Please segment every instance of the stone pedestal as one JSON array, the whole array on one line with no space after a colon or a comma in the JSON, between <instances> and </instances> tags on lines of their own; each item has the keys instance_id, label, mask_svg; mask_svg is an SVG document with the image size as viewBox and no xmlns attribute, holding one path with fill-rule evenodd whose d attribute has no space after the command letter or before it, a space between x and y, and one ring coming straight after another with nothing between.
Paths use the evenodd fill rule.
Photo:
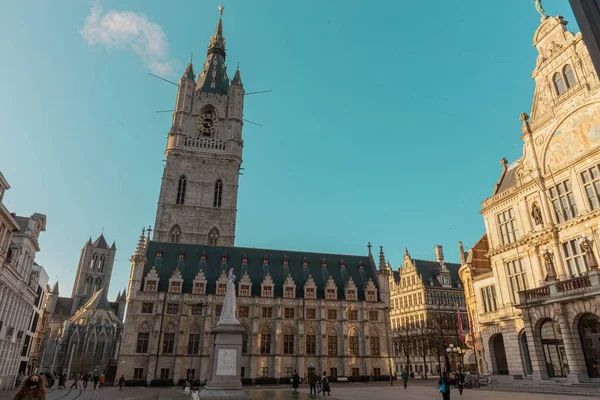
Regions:
<instances>
[{"instance_id":1,"label":"stone pedestal","mask_svg":"<svg viewBox=\"0 0 600 400\"><path fill-rule=\"evenodd\" d=\"M242 342L243 334L246 330L238 324L224 324L218 325L211 331L212 339L209 375L208 376L208 381L204 388L200 393L200 398L209 399L226 399L247 398L247 394L243 391L241 381L241 364Z\"/></svg>"}]
</instances>

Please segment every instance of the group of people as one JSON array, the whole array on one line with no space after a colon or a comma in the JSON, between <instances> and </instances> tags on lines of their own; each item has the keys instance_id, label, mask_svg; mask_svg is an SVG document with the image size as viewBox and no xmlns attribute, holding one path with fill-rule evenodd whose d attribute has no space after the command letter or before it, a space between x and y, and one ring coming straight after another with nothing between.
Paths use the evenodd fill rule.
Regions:
<instances>
[{"instance_id":1,"label":"group of people","mask_svg":"<svg viewBox=\"0 0 600 400\"><path fill-rule=\"evenodd\" d=\"M103 389L105 381L105 375L103 374L98 375L95 371L93 375L88 373L82 375L80 374L73 374L73 382L70 387L72 390L73 388L78 389L79 387L79 381L81 380L83 389L87 389L88 383L91 380L93 383L93 389ZM65 385L66 375L64 374L62 375L63 380L59 379L59 384L58 389L64 389Z\"/></svg>"},{"instance_id":2,"label":"group of people","mask_svg":"<svg viewBox=\"0 0 600 400\"><path fill-rule=\"evenodd\" d=\"M317 373L312 368L308 374L308 381L311 395L317 395L323 392L323 396L327 395L331 396L331 390L329 380L326 373L327 372ZM294 370L292 377L292 383L295 393L299 385L300 378L297 370Z\"/></svg>"}]
</instances>

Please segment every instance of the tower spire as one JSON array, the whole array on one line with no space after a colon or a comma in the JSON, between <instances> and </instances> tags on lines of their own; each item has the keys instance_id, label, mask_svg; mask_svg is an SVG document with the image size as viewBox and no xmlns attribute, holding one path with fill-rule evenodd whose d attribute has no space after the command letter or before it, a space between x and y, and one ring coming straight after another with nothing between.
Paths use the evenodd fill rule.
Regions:
<instances>
[{"instance_id":1,"label":"tower spire","mask_svg":"<svg viewBox=\"0 0 600 400\"><path fill-rule=\"evenodd\" d=\"M219 19L217 25L215 34L211 36L207 52L207 58L203 68L198 77L196 84L196 88L203 92L210 93L221 94L226 95L229 87L229 79L227 75L225 62L226 56L226 42L223 36L222 16L223 6L219 6Z\"/></svg>"}]
</instances>

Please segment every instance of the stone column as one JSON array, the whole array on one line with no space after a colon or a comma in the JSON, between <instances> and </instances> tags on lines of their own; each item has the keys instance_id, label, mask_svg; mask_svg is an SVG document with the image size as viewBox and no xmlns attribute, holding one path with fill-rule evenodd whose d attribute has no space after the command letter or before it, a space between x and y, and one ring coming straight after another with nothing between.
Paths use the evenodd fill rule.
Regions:
<instances>
[{"instance_id":1,"label":"stone column","mask_svg":"<svg viewBox=\"0 0 600 400\"><path fill-rule=\"evenodd\" d=\"M527 207L526 201L523 199L519 204L520 213L519 213L521 217L521 222L522 228L521 235L524 235L532 231L532 227L530 213Z\"/></svg>"},{"instance_id":2,"label":"stone column","mask_svg":"<svg viewBox=\"0 0 600 400\"><path fill-rule=\"evenodd\" d=\"M552 243L551 247L554 252L554 263L558 279L561 280L569 279L570 277L568 270L563 259L562 252L558 243Z\"/></svg>"},{"instance_id":3,"label":"stone column","mask_svg":"<svg viewBox=\"0 0 600 400\"><path fill-rule=\"evenodd\" d=\"M532 271L532 279L535 285L534 287L540 286L544 282L545 276L545 269L540 258L539 247L536 246L528 251L529 255L530 263Z\"/></svg>"},{"instance_id":4,"label":"stone column","mask_svg":"<svg viewBox=\"0 0 600 400\"><path fill-rule=\"evenodd\" d=\"M578 382L583 378L587 376L585 361L577 353L575 345L575 340L579 340L579 336L578 333L573 333L569 323L569 316L566 310L559 306L559 308L555 308L554 312L558 318L558 322L561 330L562 338L567 356L569 371L568 380L574 382Z\"/></svg>"},{"instance_id":5,"label":"stone column","mask_svg":"<svg viewBox=\"0 0 600 400\"><path fill-rule=\"evenodd\" d=\"M538 328L534 333L533 328L536 321L529 320L529 318L527 309L523 309L523 318L525 331L532 365L532 377L534 381L538 381L548 379L548 375L543 348L541 341L540 331Z\"/></svg>"}]
</instances>

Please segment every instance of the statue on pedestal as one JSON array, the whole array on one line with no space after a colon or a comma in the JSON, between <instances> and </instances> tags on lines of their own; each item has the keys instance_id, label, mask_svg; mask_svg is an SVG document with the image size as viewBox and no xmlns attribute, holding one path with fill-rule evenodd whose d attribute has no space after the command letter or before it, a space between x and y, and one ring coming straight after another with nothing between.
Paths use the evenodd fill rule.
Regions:
<instances>
[{"instance_id":1,"label":"statue on pedestal","mask_svg":"<svg viewBox=\"0 0 600 400\"><path fill-rule=\"evenodd\" d=\"M217 326L224 324L233 324L238 325L240 324L236 317L236 311L237 307L236 303L235 286L235 281L236 277L233 273L233 268L230 268L227 280L226 292L225 296L222 310L220 318L217 324Z\"/></svg>"}]
</instances>

